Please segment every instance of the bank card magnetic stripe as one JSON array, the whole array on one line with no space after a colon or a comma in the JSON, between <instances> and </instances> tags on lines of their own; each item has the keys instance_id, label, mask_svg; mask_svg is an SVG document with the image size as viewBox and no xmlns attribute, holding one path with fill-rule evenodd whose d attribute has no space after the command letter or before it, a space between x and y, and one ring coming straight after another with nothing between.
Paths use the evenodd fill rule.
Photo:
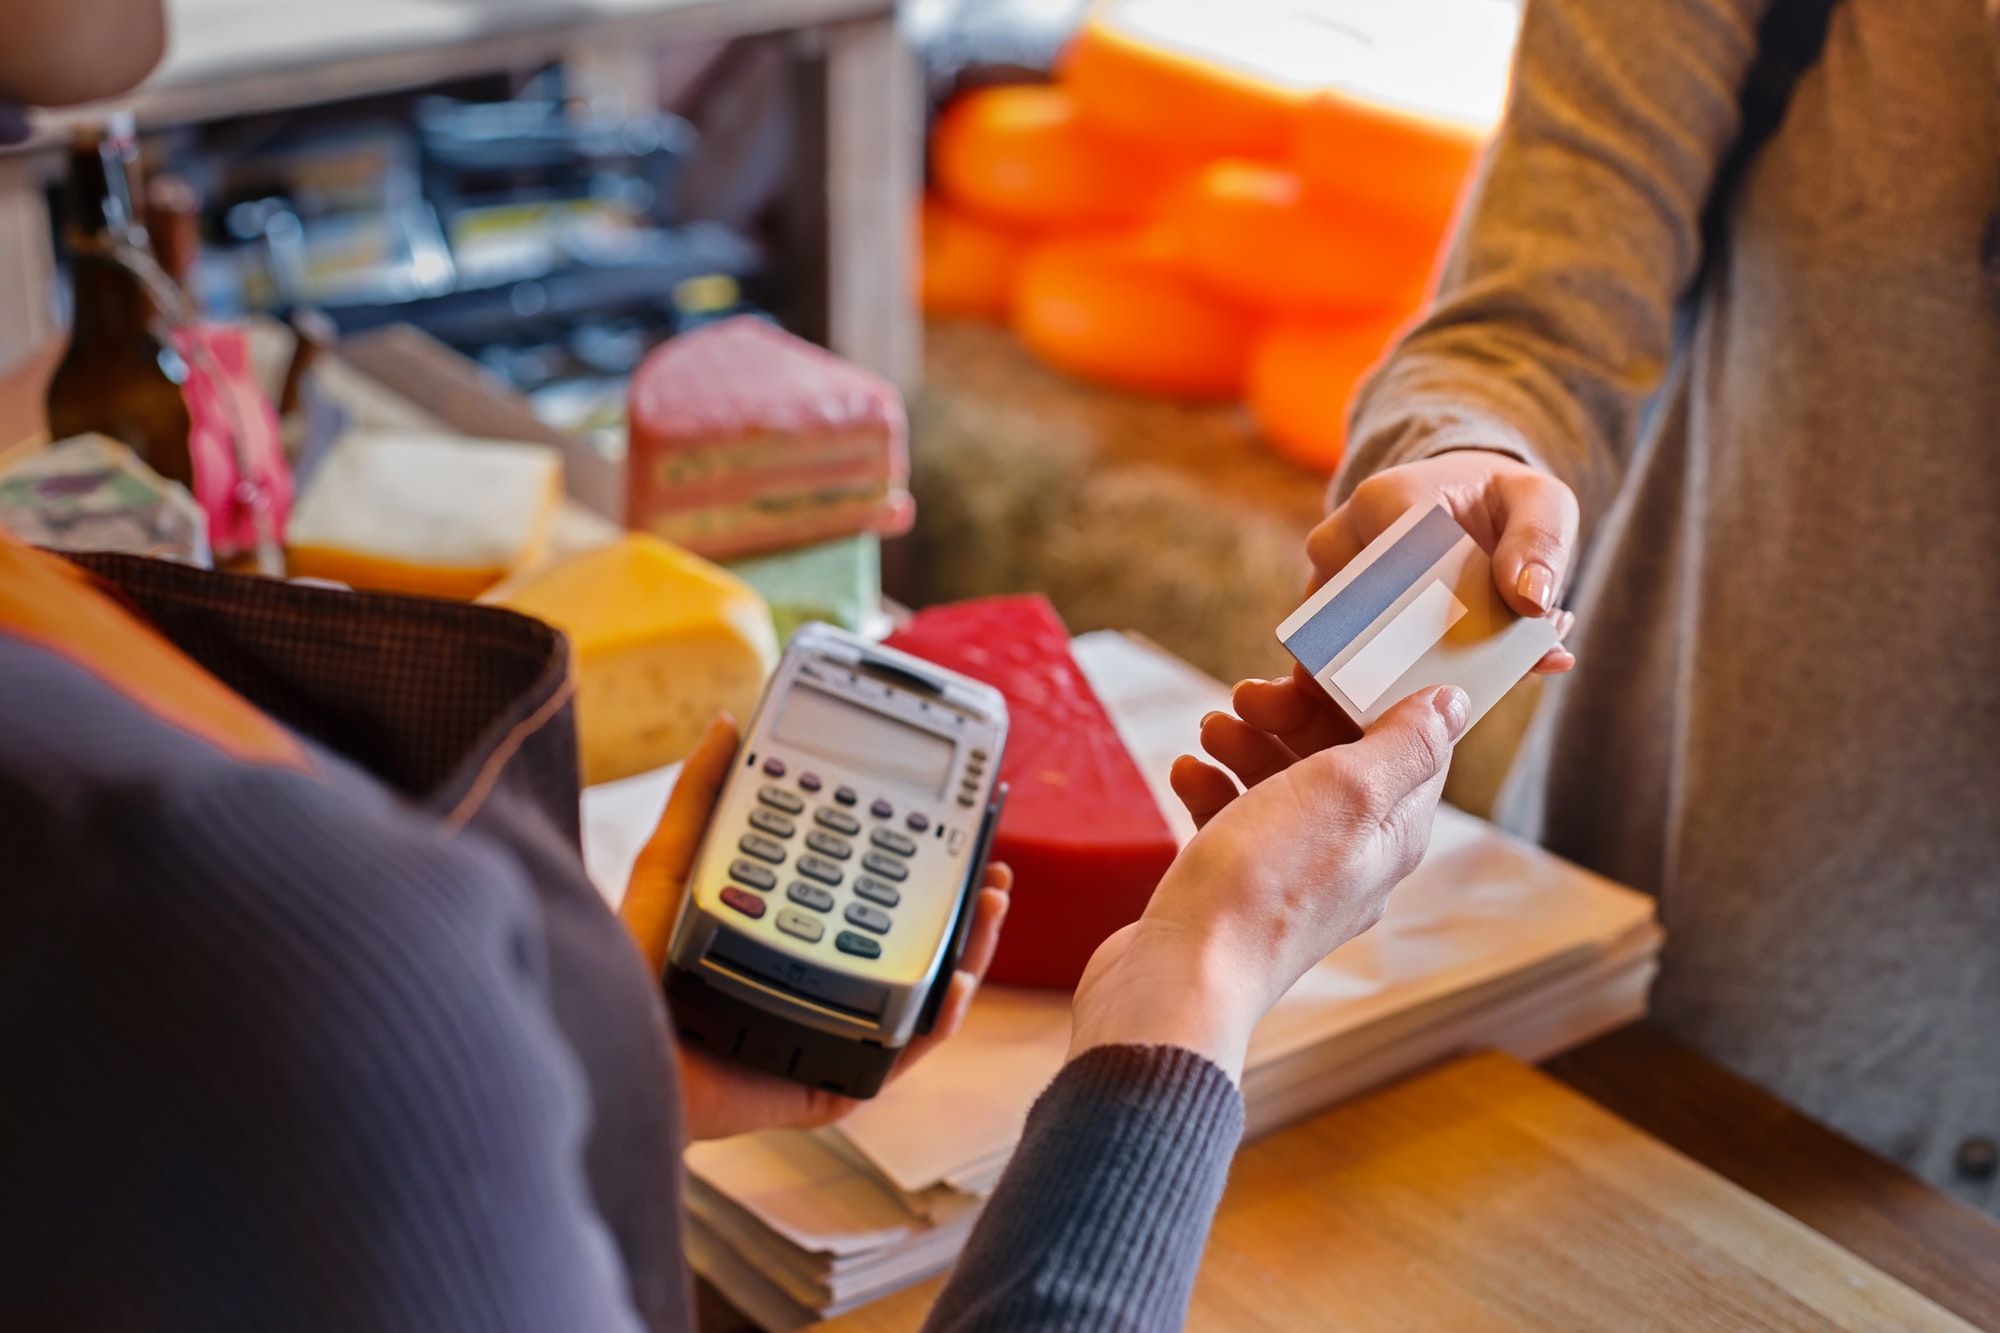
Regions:
<instances>
[{"instance_id":1,"label":"bank card magnetic stripe","mask_svg":"<svg viewBox=\"0 0 2000 1333\"><path fill-rule=\"evenodd\" d=\"M1372 709L1385 692L1469 612L1445 583L1433 581L1367 642L1332 676L1332 683L1362 710Z\"/></svg>"},{"instance_id":2,"label":"bank card magnetic stripe","mask_svg":"<svg viewBox=\"0 0 2000 1333\"><path fill-rule=\"evenodd\" d=\"M1288 621L1283 642L1290 653L1316 675L1392 607L1418 580L1468 535L1443 506L1432 508L1355 578L1317 608L1310 600Z\"/></svg>"}]
</instances>

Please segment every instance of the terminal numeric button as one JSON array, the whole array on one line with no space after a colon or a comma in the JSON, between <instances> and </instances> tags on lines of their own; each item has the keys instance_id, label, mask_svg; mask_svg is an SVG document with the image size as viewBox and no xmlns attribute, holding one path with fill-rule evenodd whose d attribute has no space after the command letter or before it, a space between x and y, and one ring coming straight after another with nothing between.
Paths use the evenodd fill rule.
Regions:
<instances>
[{"instance_id":1,"label":"terminal numeric button","mask_svg":"<svg viewBox=\"0 0 2000 1333\"><path fill-rule=\"evenodd\" d=\"M785 858L785 849L780 843L756 833L744 834L739 843L739 849L751 857L773 864L781 864Z\"/></svg>"},{"instance_id":2,"label":"terminal numeric button","mask_svg":"<svg viewBox=\"0 0 2000 1333\"><path fill-rule=\"evenodd\" d=\"M808 854L801 857L796 868L801 874L830 886L837 886L842 880L843 872L840 866L817 856Z\"/></svg>"},{"instance_id":3,"label":"terminal numeric button","mask_svg":"<svg viewBox=\"0 0 2000 1333\"><path fill-rule=\"evenodd\" d=\"M791 908L786 908L779 912L775 923L780 931L806 942L811 943L819 941L825 933L824 924L819 920Z\"/></svg>"},{"instance_id":4,"label":"terminal numeric button","mask_svg":"<svg viewBox=\"0 0 2000 1333\"><path fill-rule=\"evenodd\" d=\"M862 903L850 903L844 913L845 919L850 923L879 935L886 935L891 927L891 920L887 913L875 907Z\"/></svg>"},{"instance_id":5,"label":"terminal numeric button","mask_svg":"<svg viewBox=\"0 0 2000 1333\"><path fill-rule=\"evenodd\" d=\"M791 820L782 815L766 809L753 809L748 816L749 823L756 829L779 838L791 838L796 831L796 827Z\"/></svg>"},{"instance_id":6,"label":"terminal numeric button","mask_svg":"<svg viewBox=\"0 0 2000 1333\"><path fill-rule=\"evenodd\" d=\"M876 828L871 835L871 842L876 846L906 857L914 855L918 849L916 842L903 834L887 828Z\"/></svg>"},{"instance_id":7,"label":"terminal numeric button","mask_svg":"<svg viewBox=\"0 0 2000 1333\"><path fill-rule=\"evenodd\" d=\"M877 940L849 931L842 931L836 936L835 945L840 952L866 959L880 958L881 946Z\"/></svg>"},{"instance_id":8,"label":"terminal numeric button","mask_svg":"<svg viewBox=\"0 0 2000 1333\"><path fill-rule=\"evenodd\" d=\"M820 912L827 912L832 910L835 900L831 892L821 886L800 881L795 881L788 887L787 896L792 901Z\"/></svg>"},{"instance_id":9,"label":"terminal numeric button","mask_svg":"<svg viewBox=\"0 0 2000 1333\"><path fill-rule=\"evenodd\" d=\"M719 896L723 902L735 910L753 919L760 918L765 914L766 906L764 900L748 892L733 886L722 888Z\"/></svg>"},{"instance_id":10,"label":"terminal numeric button","mask_svg":"<svg viewBox=\"0 0 2000 1333\"><path fill-rule=\"evenodd\" d=\"M730 866L729 873L732 878L752 888L767 891L774 889L777 882L776 876L764 866L744 859L736 859Z\"/></svg>"},{"instance_id":11,"label":"terminal numeric button","mask_svg":"<svg viewBox=\"0 0 2000 1333\"><path fill-rule=\"evenodd\" d=\"M858 834L862 828L859 820L843 811L824 806L815 813L815 821L822 826L844 835L851 836Z\"/></svg>"},{"instance_id":12,"label":"terminal numeric button","mask_svg":"<svg viewBox=\"0 0 2000 1333\"><path fill-rule=\"evenodd\" d=\"M909 869L899 861L880 852L871 852L864 857L862 865L872 874L890 880L900 882L908 879Z\"/></svg>"},{"instance_id":13,"label":"terminal numeric button","mask_svg":"<svg viewBox=\"0 0 2000 1333\"><path fill-rule=\"evenodd\" d=\"M807 845L814 851L831 858L839 860L847 860L852 856L853 848L847 841L830 833L819 830L812 830L807 833L806 838Z\"/></svg>"},{"instance_id":14,"label":"terminal numeric button","mask_svg":"<svg viewBox=\"0 0 2000 1333\"><path fill-rule=\"evenodd\" d=\"M759 790L759 798L764 804L788 814L797 815L804 811L805 803L801 798L786 789L774 785L766 784Z\"/></svg>"},{"instance_id":15,"label":"terminal numeric button","mask_svg":"<svg viewBox=\"0 0 2000 1333\"><path fill-rule=\"evenodd\" d=\"M900 891L893 886L863 875L858 879L854 887L856 895L886 908L894 908L900 904Z\"/></svg>"}]
</instances>

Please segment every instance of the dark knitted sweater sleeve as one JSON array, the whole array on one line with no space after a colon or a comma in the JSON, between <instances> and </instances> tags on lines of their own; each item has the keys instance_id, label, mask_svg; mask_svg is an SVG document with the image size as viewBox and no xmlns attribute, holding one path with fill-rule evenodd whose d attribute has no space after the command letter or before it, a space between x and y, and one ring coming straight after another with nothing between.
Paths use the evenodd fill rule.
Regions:
<instances>
[{"instance_id":1,"label":"dark knitted sweater sleeve","mask_svg":"<svg viewBox=\"0 0 2000 1333\"><path fill-rule=\"evenodd\" d=\"M1241 1095L1220 1068L1195 1053L1172 1046L1113 1046L1091 1050L1065 1068L1033 1107L1021 1142L925 1328L931 1333L1152 1331L1182 1327L1203 1245L1244 1123Z\"/></svg>"},{"instance_id":2,"label":"dark knitted sweater sleeve","mask_svg":"<svg viewBox=\"0 0 2000 1333\"><path fill-rule=\"evenodd\" d=\"M591 1111L580 1072L550 1015L536 904L515 862L478 837L450 837L370 790L340 789L311 775L243 767L137 714L121 698L38 676L40 716L13 709L0 748L0 1170L0 1329L419 1333L617 1333L638 1328L615 1247L591 1200L582 1160Z\"/></svg>"}]
</instances>

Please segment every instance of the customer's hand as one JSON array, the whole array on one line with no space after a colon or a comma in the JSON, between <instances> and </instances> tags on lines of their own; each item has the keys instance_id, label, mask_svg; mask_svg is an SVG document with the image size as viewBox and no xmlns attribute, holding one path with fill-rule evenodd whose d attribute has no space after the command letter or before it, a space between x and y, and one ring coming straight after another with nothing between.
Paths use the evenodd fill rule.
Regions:
<instances>
[{"instance_id":1,"label":"customer's hand","mask_svg":"<svg viewBox=\"0 0 2000 1333\"><path fill-rule=\"evenodd\" d=\"M1442 503L1491 557L1498 591L1516 614L1539 617L1555 608L1571 564L1578 533L1579 511L1574 493L1561 481L1508 455L1487 449L1454 451L1390 468L1361 481L1348 500L1317 526L1308 539L1308 553L1315 568L1314 588L1332 577L1409 509ZM1534 670L1547 675L1569 670L1575 659L1560 645L1547 654Z\"/></svg>"},{"instance_id":2,"label":"customer's hand","mask_svg":"<svg viewBox=\"0 0 2000 1333\"><path fill-rule=\"evenodd\" d=\"M738 734L732 719L718 718L685 764L657 828L636 862L619 912L654 977L663 976L672 935L697 850L737 751ZM718 1138L764 1128L809 1128L835 1122L859 1104L851 1099L753 1071L680 1044L678 1050L686 1135L692 1140ZM991 961L1008 906L1012 875L1007 866L994 864L976 898L966 947L932 1032L913 1040L891 1075L892 1080L934 1046L955 1034Z\"/></svg>"},{"instance_id":3,"label":"customer's hand","mask_svg":"<svg viewBox=\"0 0 2000 1333\"><path fill-rule=\"evenodd\" d=\"M1173 776L1177 792L1200 795L1202 828L1169 869L1139 921L1112 936L1094 955L1075 994L1071 1055L1106 1044L1171 1044L1193 1049L1238 1078L1253 1026L1307 969L1379 920L1389 892L1423 857L1454 742L1465 729L1469 704L1460 690L1440 686L1400 702L1358 740L1297 755L1277 741L1258 758L1250 787L1238 796L1228 775L1188 756L1178 761Z\"/></svg>"}]
</instances>

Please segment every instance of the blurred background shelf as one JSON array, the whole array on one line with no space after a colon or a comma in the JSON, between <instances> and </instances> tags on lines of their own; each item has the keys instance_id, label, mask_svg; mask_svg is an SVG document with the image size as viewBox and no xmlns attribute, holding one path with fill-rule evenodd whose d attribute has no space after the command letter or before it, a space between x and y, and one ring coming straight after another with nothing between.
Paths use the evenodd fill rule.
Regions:
<instances>
[{"instance_id":1,"label":"blurred background shelf","mask_svg":"<svg viewBox=\"0 0 2000 1333\"><path fill-rule=\"evenodd\" d=\"M911 283L915 227L908 201L916 194L922 154L921 88L915 57L898 32L894 0L353 0L336 6L299 0L169 0L172 36L165 64L143 89L122 102L150 138L187 138L215 125L377 100L407 122L412 94L496 78L517 88L559 66L564 87L633 114L653 115L677 81L694 85L746 39L765 43L763 69L776 68L794 100L787 176L798 183L786 200L786 323L907 388L917 379L919 341ZM111 109L100 107L43 118L37 141L0 160L0 365L12 365L54 337L59 322L44 192L65 126Z\"/></svg>"}]
</instances>

